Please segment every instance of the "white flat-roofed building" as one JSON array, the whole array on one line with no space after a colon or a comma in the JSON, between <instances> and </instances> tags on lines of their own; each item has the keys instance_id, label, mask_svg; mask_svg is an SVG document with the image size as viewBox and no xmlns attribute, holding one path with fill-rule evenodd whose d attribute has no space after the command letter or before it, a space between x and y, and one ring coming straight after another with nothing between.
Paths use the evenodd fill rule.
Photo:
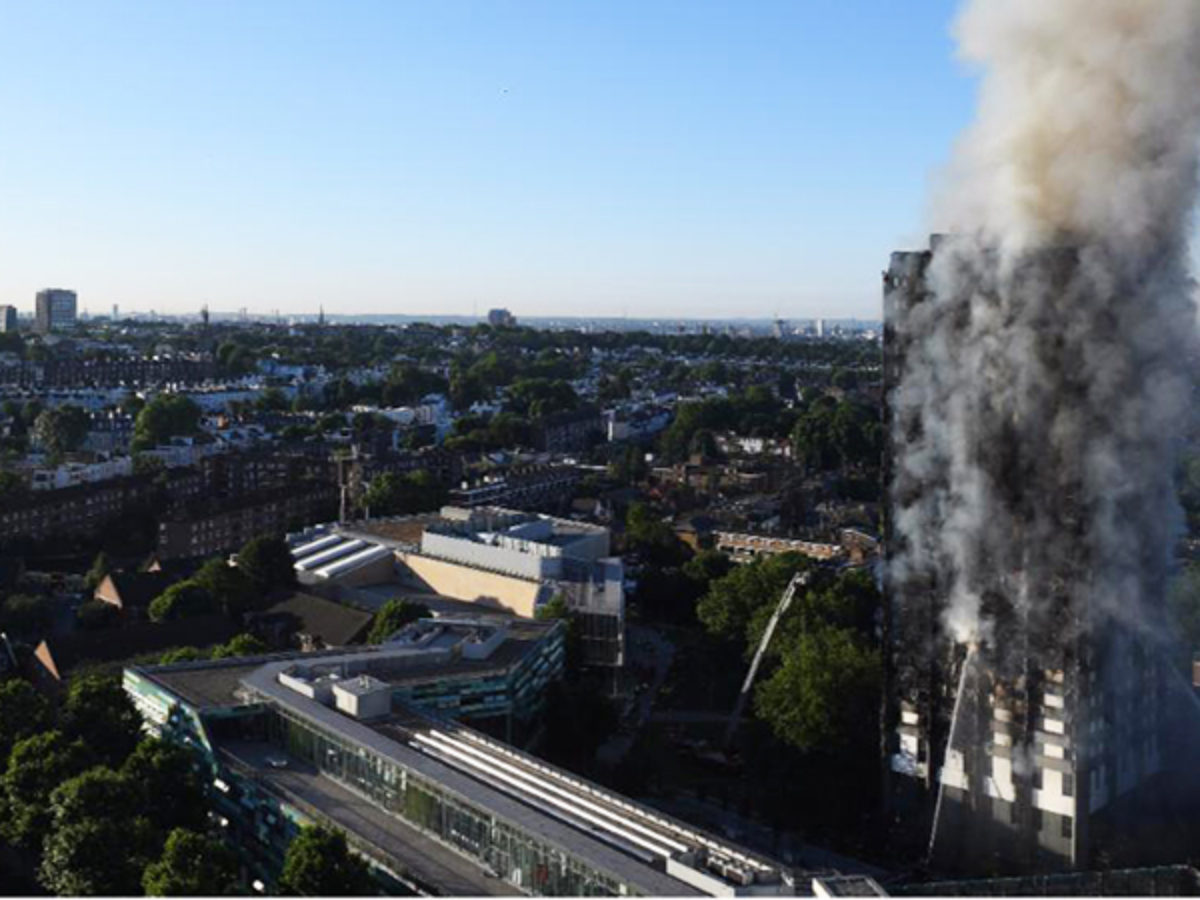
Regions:
<instances>
[{"instance_id":1,"label":"white flat-roofed building","mask_svg":"<svg viewBox=\"0 0 1200 900\"><path fill-rule=\"evenodd\" d=\"M610 531L602 526L498 507L444 507L438 515L327 525L291 537L294 564L302 580L314 583L331 582L361 587L396 581L413 593L428 593L527 618L535 618L543 606L561 597L579 623L585 661L598 666L621 666L624 658L624 568L620 557L611 556Z\"/></svg>"}]
</instances>

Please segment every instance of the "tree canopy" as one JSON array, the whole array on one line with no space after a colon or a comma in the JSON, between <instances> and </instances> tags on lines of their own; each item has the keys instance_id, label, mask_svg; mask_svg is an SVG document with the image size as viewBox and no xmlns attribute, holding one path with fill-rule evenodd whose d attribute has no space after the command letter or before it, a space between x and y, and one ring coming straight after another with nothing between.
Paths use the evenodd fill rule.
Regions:
<instances>
[{"instance_id":1,"label":"tree canopy","mask_svg":"<svg viewBox=\"0 0 1200 900\"><path fill-rule=\"evenodd\" d=\"M362 859L350 853L343 832L319 825L304 827L288 846L278 884L280 893L303 896L370 896L379 893Z\"/></svg>"},{"instance_id":2,"label":"tree canopy","mask_svg":"<svg viewBox=\"0 0 1200 900\"><path fill-rule=\"evenodd\" d=\"M51 706L44 696L25 680L17 678L0 681L0 770L7 761L14 744L37 733L48 730L52 727L53 717Z\"/></svg>"},{"instance_id":3,"label":"tree canopy","mask_svg":"<svg viewBox=\"0 0 1200 900\"><path fill-rule=\"evenodd\" d=\"M246 542L237 554L237 567L254 585L257 590L264 595L278 589L293 587L297 580L290 549L282 538L274 536L259 536Z\"/></svg>"},{"instance_id":4,"label":"tree canopy","mask_svg":"<svg viewBox=\"0 0 1200 900\"><path fill-rule=\"evenodd\" d=\"M190 579L205 591L212 599L216 607L227 616L238 620L243 614L261 606L264 599L249 575L239 566L230 566L223 558L209 559Z\"/></svg>"},{"instance_id":5,"label":"tree canopy","mask_svg":"<svg viewBox=\"0 0 1200 900\"><path fill-rule=\"evenodd\" d=\"M93 756L82 741L70 739L60 731L45 731L15 742L9 755L6 769L0 781L0 834L13 843L31 850L39 848L51 822L50 795L62 782L86 769L93 761Z\"/></svg>"},{"instance_id":6,"label":"tree canopy","mask_svg":"<svg viewBox=\"0 0 1200 900\"><path fill-rule=\"evenodd\" d=\"M124 760L136 747L142 736L142 719L132 701L123 688L119 677L99 674L79 674L71 679L66 698L60 710L60 720L63 731L70 737L82 740L100 760L115 765Z\"/></svg>"},{"instance_id":7,"label":"tree canopy","mask_svg":"<svg viewBox=\"0 0 1200 900\"><path fill-rule=\"evenodd\" d=\"M160 858L146 867L142 877L142 886L147 896L220 896L233 894L237 886L237 863L231 852L216 838L191 830L179 828L169 833Z\"/></svg>"},{"instance_id":8,"label":"tree canopy","mask_svg":"<svg viewBox=\"0 0 1200 900\"><path fill-rule=\"evenodd\" d=\"M141 409L135 421L132 449L136 452L153 448L168 442L170 438L177 436L190 436L198 433L201 410L197 404L182 394L164 394L156 396Z\"/></svg>"},{"instance_id":9,"label":"tree canopy","mask_svg":"<svg viewBox=\"0 0 1200 900\"><path fill-rule=\"evenodd\" d=\"M827 471L837 469L875 469L879 465L883 447L883 430L877 409L864 404L838 400L825 396L811 403L796 422L792 432L793 451L796 459L812 469Z\"/></svg>"},{"instance_id":10,"label":"tree canopy","mask_svg":"<svg viewBox=\"0 0 1200 900\"><path fill-rule=\"evenodd\" d=\"M367 640L371 644L378 644L410 623L432 615L430 608L424 604L404 599L393 598L388 600L375 614Z\"/></svg>"},{"instance_id":11,"label":"tree canopy","mask_svg":"<svg viewBox=\"0 0 1200 900\"><path fill-rule=\"evenodd\" d=\"M139 894L141 887L141 875L145 861L141 849L145 844L143 823L106 818L90 818L55 829L46 839L38 878L44 888L59 896L127 896Z\"/></svg>"},{"instance_id":12,"label":"tree canopy","mask_svg":"<svg viewBox=\"0 0 1200 900\"><path fill-rule=\"evenodd\" d=\"M406 514L429 511L439 508L445 501L446 493L428 471L422 469L403 474L384 472L374 478L364 495L362 502L370 511L373 516L384 516Z\"/></svg>"},{"instance_id":13,"label":"tree canopy","mask_svg":"<svg viewBox=\"0 0 1200 900\"><path fill-rule=\"evenodd\" d=\"M123 778L134 788L140 812L163 834L174 828L202 829L205 819L204 797L198 776L187 751L176 745L154 738L144 738L122 764L120 771Z\"/></svg>"},{"instance_id":14,"label":"tree canopy","mask_svg":"<svg viewBox=\"0 0 1200 900\"><path fill-rule=\"evenodd\" d=\"M650 507L639 501L629 506L626 517L625 545L626 551L636 554L641 560L656 566L672 566L681 564L689 557L688 547L677 537L671 525L656 515Z\"/></svg>"},{"instance_id":15,"label":"tree canopy","mask_svg":"<svg viewBox=\"0 0 1200 900\"><path fill-rule=\"evenodd\" d=\"M85 577L85 584L88 589L94 591L113 569L112 562L107 553L102 550L95 557L91 566Z\"/></svg>"},{"instance_id":16,"label":"tree canopy","mask_svg":"<svg viewBox=\"0 0 1200 900\"><path fill-rule=\"evenodd\" d=\"M859 746L871 740L881 687L881 661L874 624L880 596L869 574L863 571L838 572L817 566L797 554L782 554L732 568L727 574L713 581L697 608L698 617L711 634L742 644L748 658L753 652L790 579L798 571L809 570L810 582L797 596L780 625L767 655L767 665L755 691L755 713L784 741L804 751L819 746Z\"/></svg>"},{"instance_id":17,"label":"tree canopy","mask_svg":"<svg viewBox=\"0 0 1200 900\"><path fill-rule=\"evenodd\" d=\"M86 439L90 423L89 415L79 406L68 404L45 410L39 414L33 425L33 436L37 443L53 456L60 456L78 449Z\"/></svg>"},{"instance_id":18,"label":"tree canopy","mask_svg":"<svg viewBox=\"0 0 1200 900\"><path fill-rule=\"evenodd\" d=\"M217 605L212 595L196 581L189 579L172 585L150 603L147 616L154 622L163 622L191 618L212 613L217 610Z\"/></svg>"},{"instance_id":19,"label":"tree canopy","mask_svg":"<svg viewBox=\"0 0 1200 900\"><path fill-rule=\"evenodd\" d=\"M6 598L0 605L0 630L7 630L23 635L32 636L40 634L48 630L53 622L54 614L54 604L50 598L37 595L15 594Z\"/></svg>"}]
</instances>

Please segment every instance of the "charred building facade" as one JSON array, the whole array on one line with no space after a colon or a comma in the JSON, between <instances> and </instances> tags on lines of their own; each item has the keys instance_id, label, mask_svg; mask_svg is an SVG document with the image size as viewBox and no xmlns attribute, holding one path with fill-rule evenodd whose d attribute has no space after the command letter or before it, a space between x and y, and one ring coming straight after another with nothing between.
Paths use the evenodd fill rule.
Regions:
<instances>
[{"instance_id":1,"label":"charred building facade","mask_svg":"<svg viewBox=\"0 0 1200 900\"><path fill-rule=\"evenodd\" d=\"M1101 863L1112 824L1164 765L1165 655L1154 648L1145 598L1162 595L1158 561L1135 557L1161 551L1150 534L1126 567L1129 612L1149 627L1136 629L1118 610L1108 543L1096 536L1096 472L1089 444L1106 425L1094 419L1088 373L1096 370L1083 356L1119 342L1119 321L1098 315L1085 336L1038 318L1090 289L1075 249L1037 250L1012 265L1001 265L984 250L959 255L935 236L930 251L894 253L884 277L884 370L889 441L884 467L889 499L885 520L885 702L883 736L889 798L909 834L928 835L931 866L978 875L1085 868ZM962 350L977 339L981 316L1007 317L1002 334L1023 344L1020 356L1011 351ZM966 372L948 391L936 367L947 357ZM945 398L945 420L928 398L940 390Z\"/></svg>"}]
</instances>

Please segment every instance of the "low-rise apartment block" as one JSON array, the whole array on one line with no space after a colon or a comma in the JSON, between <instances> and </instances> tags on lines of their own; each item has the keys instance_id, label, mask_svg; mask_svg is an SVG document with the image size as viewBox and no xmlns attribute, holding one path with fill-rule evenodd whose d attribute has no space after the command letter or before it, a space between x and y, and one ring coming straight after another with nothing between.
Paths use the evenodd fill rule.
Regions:
<instances>
[{"instance_id":1,"label":"low-rise apartment block","mask_svg":"<svg viewBox=\"0 0 1200 900\"><path fill-rule=\"evenodd\" d=\"M234 498L220 498L210 503L202 502L185 506L166 515L159 523L158 554L164 560L205 557L230 552L256 536L282 533L328 517L336 509L337 491L335 486L323 483L305 484L254 492Z\"/></svg>"}]
</instances>

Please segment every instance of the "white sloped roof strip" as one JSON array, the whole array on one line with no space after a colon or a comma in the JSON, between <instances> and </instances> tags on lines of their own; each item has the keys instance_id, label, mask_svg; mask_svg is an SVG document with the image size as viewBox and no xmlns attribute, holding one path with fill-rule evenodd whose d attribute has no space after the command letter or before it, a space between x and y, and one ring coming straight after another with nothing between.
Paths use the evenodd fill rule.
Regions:
<instances>
[{"instance_id":1,"label":"white sloped roof strip","mask_svg":"<svg viewBox=\"0 0 1200 900\"><path fill-rule=\"evenodd\" d=\"M337 545L321 551L296 561L294 567L301 571L307 571L359 549L364 546L365 542L358 539L344 540Z\"/></svg>"},{"instance_id":2,"label":"white sloped roof strip","mask_svg":"<svg viewBox=\"0 0 1200 900\"><path fill-rule=\"evenodd\" d=\"M368 545L368 546L348 556L316 570L314 574L323 578L330 578L356 569L375 561L391 555L392 551L388 548L377 545Z\"/></svg>"},{"instance_id":3,"label":"white sloped roof strip","mask_svg":"<svg viewBox=\"0 0 1200 900\"><path fill-rule=\"evenodd\" d=\"M609 819L622 828L628 828L659 844L669 847L680 854L689 850L688 846L671 837L633 820L617 811L581 797L578 792L555 785L543 776L503 761L452 736L433 729L428 736L446 743L468 755L482 760L488 764L525 781L535 784L541 789L565 800L574 805L588 810L599 816Z\"/></svg>"},{"instance_id":4,"label":"white sloped roof strip","mask_svg":"<svg viewBox=\"0 0 1200 900\"><path fill-rule=\"evenodd\" d=\"M415 734L415 738L422 746L430 746L439 752L444 758L448 757L458 765L502 790L531 796L539 801L543 808L550 807L577 819L581 819L612 835L661 857L668 858L672 856L671 850L578 807L578 805L558 798L548 793L530 779L507 774L498 770L487 762L472 758L458 748L445 744L426 734Z\"/></svg>"},{"instance_id":5,"label":"white sloped roof strip","mask_svg":"<svg viewBox=\"0 0 1200 900\"><path fill-rule=\"evenodd\" d=\"M291 552L294 560L299 560L318 551L332 546L345 540L344 536L337 534L329 534L293 548Z\"/></svg>"}]
</instances>

